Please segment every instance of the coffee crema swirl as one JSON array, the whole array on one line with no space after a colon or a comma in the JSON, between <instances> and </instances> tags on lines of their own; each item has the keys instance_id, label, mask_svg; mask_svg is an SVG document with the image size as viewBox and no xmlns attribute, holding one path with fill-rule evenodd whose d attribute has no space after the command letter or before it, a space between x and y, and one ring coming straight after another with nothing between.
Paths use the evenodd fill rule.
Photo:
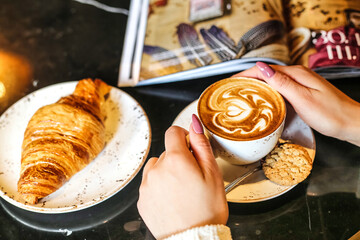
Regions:
<instances>
[{"instance_id":1,"label":"coffee crema swirl","mask_svg":"<svg viewBox=\"0 0 360 240\"><path fill-rule=\"evenodd\" d=\"M258 80L246 78L229 78L216 82L204 91L199 100L198 110L200 118L203 123L208 130L222 137L232 140L253 140L261 138L270 134L278 128L282 122L285 115L285 106L284 101L278 92L277 92L265 83Z\"/></svg>"}]
</instances>

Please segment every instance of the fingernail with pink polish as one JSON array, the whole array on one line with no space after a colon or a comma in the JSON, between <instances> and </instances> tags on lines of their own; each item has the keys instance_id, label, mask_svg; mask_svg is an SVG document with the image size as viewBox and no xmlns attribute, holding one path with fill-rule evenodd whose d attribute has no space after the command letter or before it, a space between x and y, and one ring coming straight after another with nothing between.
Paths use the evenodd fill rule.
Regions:
<instances>
[{"instance_id":1,"label":"fingernail with pink polish","mask_svg":"<svg viewBox=\"0 0 360 240\"><path fill-rule=\"evenodd\" d=\"M256 65L260 71L261 71L264 76L264 77L271 78L275 73L275 72L270 66L265 63L261 62L257 62Z\"/></svg>"},{"instance_id":2,"label":"fingernail with pink polish","mask_svg":"<svg viewBox=\"0 0 360 240\"><path fill-rule=\"evenodd\" d=\"M202 124L201 123L198 117L194 114L192 114L192 126L194 131L199 134L203 134L204 133Z\"/></svg>"}]
</instances>

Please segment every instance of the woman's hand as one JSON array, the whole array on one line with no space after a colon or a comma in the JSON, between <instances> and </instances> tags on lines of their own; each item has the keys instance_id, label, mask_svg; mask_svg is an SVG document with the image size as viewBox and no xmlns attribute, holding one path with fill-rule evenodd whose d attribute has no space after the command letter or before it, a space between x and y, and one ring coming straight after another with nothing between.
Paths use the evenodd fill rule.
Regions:
<instances>
[{"instance_id":1,"label":"woman's hand","mask_svg":"<svg viewBox=\"0 0 360 240\"><path fill-rule=\"evenodd\" d=\"M203 129L197 117L193 114L193 121L189 132L177 126L173 126L168 129L165 135L165 150L159 158L151 158L144 167L143 174L143 179L140 188L140 194L138 202L138 210L145 223L149 229L156 238L163 238L190 228L211 224L226 224L228 217L228 207L224 190L224 186L222 176L214 157L212 151L209 141L203 133ZM186 138L189 133L190 150Z\"/></svg>"},{"instance_id":2,"label":"woman's hand","mask_svg":"<svg viewBox=\"0 0 360 240\"><path fill-rule=\"evenodd\" d=\"M360 104L350 98L323 78L309 69L302 66L282 66L272 65L271 67L259 61L254 67L233 76L253 77L264 80L286 98L291 104L300 117L309 125L314 129L323 134L353 143L360 146Z\"/></svg>"}]
</instances>

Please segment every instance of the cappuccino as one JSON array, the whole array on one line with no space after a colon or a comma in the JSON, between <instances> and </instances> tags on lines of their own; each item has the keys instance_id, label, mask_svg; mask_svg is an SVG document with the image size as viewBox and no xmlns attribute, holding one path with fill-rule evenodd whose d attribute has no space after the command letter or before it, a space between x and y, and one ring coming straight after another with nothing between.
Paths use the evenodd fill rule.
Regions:
<instances>
[{"instance_id":1,"label":"cappuccino","mask_svg":"<svg viewBox=\"0 0 360 240\"><path fill-rule=\"evenodd\" d=\"M199 100L198 107L198 112L200 119L208 131L223 138L236 141L246 141L259 139L269 135L277 129L283 123L286 113L286 109L284 101L281 95L264 82L254 79L240 77L242 78L227 78L214 83L203 92Z\"/></svg>"},{"instance_id":2,"label":"cappuccino","mask_svg":"<svg viewBox=\"0 0 360 240\"><path fill-rule=\"evenodd\" d=\"M208 87L202 94L199 99L197 108L199 117L207 132L215 156L231 163L241 165L246 164L250 164L266 156L275 146L282 133L285 124L286 108L284 100L280 94L264 82L256 79L240 77L238 78L228 78L217 82Z\"/></svg>"}]
</instances>

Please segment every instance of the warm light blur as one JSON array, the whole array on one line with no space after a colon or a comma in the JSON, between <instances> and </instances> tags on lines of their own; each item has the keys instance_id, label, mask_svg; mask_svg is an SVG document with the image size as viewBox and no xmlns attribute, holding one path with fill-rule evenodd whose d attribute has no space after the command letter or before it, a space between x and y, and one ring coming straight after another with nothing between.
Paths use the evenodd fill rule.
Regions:
<instances>
[{"instance_id":1,"label":"warm light blur","mask_svg":"<svg viewBox=\"0 0 360 240\"><path fill-rule=\"evenodd\" d=\"M27 87L28 87L32 79L32 68L28 61L23 57L19 55L12 53L0 50L0 114L7 109L7 108L26 94Z\"/></svg>"},{"instance_id":2,"label":"warm light blur","mask_svg":"<svg viewBox=\"0 0 360 240\"><path fill-rule=\"evenodd\" d=\"M3 98L6 94L6 89L3 83L1 81L0 84L0 102L2 97Z\"/></svg>"}]
</instances>

